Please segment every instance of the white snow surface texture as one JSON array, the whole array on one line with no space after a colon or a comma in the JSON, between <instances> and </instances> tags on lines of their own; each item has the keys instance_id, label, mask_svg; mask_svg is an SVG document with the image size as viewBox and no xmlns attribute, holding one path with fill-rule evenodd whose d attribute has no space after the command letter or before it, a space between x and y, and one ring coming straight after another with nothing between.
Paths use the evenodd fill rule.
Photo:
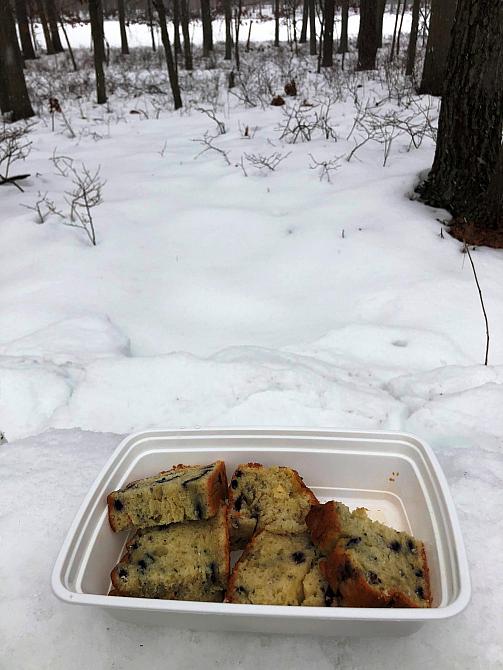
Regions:
<instances>
[{"instance_id":1,"label":"white snow surface texture","mask_svg":"<svg viewBox=\"0 0 503 670\"><path fill-rule=\"evenodd\" d=\"M31 132L32 152L22 169L33 176L23 182L24 194L11 186L1 186L0 305L0 427L10 442L0 446L0 668L207 668L211 667L416 668L503 668L502 586L503 520L503 264L501 252L484 248L472 251L492 328L489 366L484 366L485 330L471 268L459 242L440 232L445 213L408 199L421 171L431 167L435 145L426 139L418 150L407 151L407 139L397 138L384 168L382 146L368 142L349 163L344 159L355 144L346 138L355 119L352 102L337 102L330 113L339 141L317 135L311 142L290 144L280 140L284 111L276 107L246 108L230 95L219 111L228 131L214 142L228 154L230 165L212 150L197 157L202 145L194 142L216 126L192 105L179 112L128 114L144 102L113 97L108 108L85 105L79 115L72 103L63 101L78 137L70 138L59 118L54 133L47 121ZM94 611L63 606L49 592L49 574L68 526L92 481L122 434L141 429L217 425L302 426L410 431L430 442L445 468L461 519L474 583L473 602L462 616L406 639L379 641L296 639L151 630L118 623ZM37 226L34 213L19 205L32 205L39 190L61 200L66 185L49 160L56 146L58 151L101 171L106 181L103 204L94 211L98 245L91 247L82 232L52 218ZM243 154L276 152L285 156L275 171L239 167ZM320 180L309 154L319 161L342 157L329 182ZM373 95L364 78L358 96Z\"/></svg>"}]
</instances>

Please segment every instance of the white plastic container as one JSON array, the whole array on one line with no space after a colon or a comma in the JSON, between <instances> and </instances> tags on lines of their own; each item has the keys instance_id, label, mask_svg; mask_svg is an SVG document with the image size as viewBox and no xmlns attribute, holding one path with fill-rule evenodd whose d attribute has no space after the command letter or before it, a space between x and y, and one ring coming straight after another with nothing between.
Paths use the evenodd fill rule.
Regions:
<instances>
[{"instance_id":1,"label":"white plastic container","mask_svg":"<svg viewBox=\"0 0 503 670\"><path fill-rule=\"evenodd\" d=\"M428 622L435 622L459 614L470 600L470 580L463 542L453 502L443 473L431 449L416 437L397 433L294 429L216 429L151 431L130 436L119 445L99 475L83 503L68 533L53 570L52 585L55 594L65 602L102 607L117 618L152 625L165 625L196 630L235 631L342 636L408 635ZM178 464L203 464L224 459L229 476L239 463L253 461L269 465L286 465L296 469L322 502L331 499L341 500L351 507L365 506L371 517L400 530L411 532L426 543L434 603L430 609L317 608L168 601L106 596L110 585L109 573L121 556L127 533L112 533L107 520L106 495L132 481Z\"/></svg>"}]
</instances>

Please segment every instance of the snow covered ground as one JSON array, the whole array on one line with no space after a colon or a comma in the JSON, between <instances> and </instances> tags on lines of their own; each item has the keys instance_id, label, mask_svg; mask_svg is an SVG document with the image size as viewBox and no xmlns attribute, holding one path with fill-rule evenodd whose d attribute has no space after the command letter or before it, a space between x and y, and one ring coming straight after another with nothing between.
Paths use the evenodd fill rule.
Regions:
<instances>
[{"instance_id":1,"label":"snow covered ground","mask_svg":"<svg viewBox=\"0 0 503 670\"><path fill-rule=\"evenodd\" d=\"M0 535L8 557L0 569L1 609L0 646L11 654L0 668L48 667L92 667L133 667L147 657L151 666L170 648L174 667L243 666L290 664L341 667L503 668L503 639L497 616L503 594L500 571L490 557L502 555L503 282L501 252L484 248L472 251L492 330L488 366L484 367L485 330L471 267L459 244L442 231L445 214L409 199L420 174L432 164L434 145L426 118L435 123L439 102L414 96L401 75L386 67L373 79L350 72L315 75L316 60L293 58L285 49L273 68L269 48L262 46L243 58L243 86L228 94L226 73L214 68L181 75L185 108L173 113L165 71L141 50L124 63L115 56L107 76L113 92L107 106L94 105L89 69L67 74L62 57L29 65L28 75L36 106L45 112L30 133L31 155L11 172L30 172L22 194L13 186L1 186L0 309L0 427L11 443L1 447ZM80 500L119 437L115 435L153 427L244 424L407 430L430 441L446 468L463 524L475 587L474 603L462 617L414 638L385 644L161 633L119 624L86 611L69 611L49 595L48 578L53 561ZM53 214L41 225L30 207L45 194L63 211L70 181L56 172L52 154L69 156L93 170L99 165L104 179L103 202L94 212L98 246L92 247L82 230L65 226ZM380 119L376 137L393 140L385 163L384 144L369 140L347 161L355 145L366 138L362 124L351 131L358 111L366 127ZM270 107L269 101L293 75L300 93L283 107ZM389 122L412 117L424 136L420 148L410 148L411 136ZM49 95L58 96L75 137L57 114L54 131L46 108ZM311 140L292 142L295 117L311 128ZM253 166L259 156L282 158L275 170ZM204 111L211 109L225 126L224 135ZM205 133L215 148L202 153ZM13 505L22 490L24 505ZM324 163L331 179L321 178ZM79 640L86 637L85 659Z\"/></svg>"}]
</instances>

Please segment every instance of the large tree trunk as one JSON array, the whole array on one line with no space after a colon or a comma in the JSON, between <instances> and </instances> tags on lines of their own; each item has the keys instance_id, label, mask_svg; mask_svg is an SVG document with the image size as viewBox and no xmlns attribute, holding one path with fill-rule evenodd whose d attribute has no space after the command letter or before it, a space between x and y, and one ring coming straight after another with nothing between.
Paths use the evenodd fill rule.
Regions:
<instances>
[{"instance_id":1,"label":"large tree trunk","mask_svg":"<svg viewBox=\"0 0 503 670\"><path fill-rule=\"evenodd\" d=\"M503 232L503 146L500 148L498 160L494 173L488 188L481 201L480 205L474 213L473 218L474 222L481 228Z\"/></svg>"},{"instance_id":2,"label":"large tree trunk","mask_svg":"<svg viewBox=\"0 0 503 670\"><path fill-rule=\"evenodd\" d=\"M225 60L232 60L232 31L231 27L232 21L232 0L224 0L225 33L226 36L225 41Z\"/></svg>"},{"instance_id":3,"label":"large tree trunk","mask_svg":"<svg viewBox=\"0 0 503 670\"><path fill-rule=\"evenodd\" d=\"M174 46L175 54L181 53L180 25L180 7L179 0L173 0L173 18L174 40Z\"/></svg>"},{"instance_id":4,"label":"large tree trunk","mask_svg":"<svg viewBox=\"0 0 503 670\"><path fill-rule=\"evenodd\" d=\"M456 9L456 0L432 0L429 29L423 72L419 92L423 94L442 95L446 72L447 61L451 39L451 30Z\"/></svg>"},{"instance_id":5,"label":"large tree trunk","mask_svg":"<svg viewBox=\"0 0 503 670\"><path fill-rule=\"evenodd\" d=\"M447 63L446 82L440 113L437 146L433 165L427 181L420 189L424 199L429 204L446 208L456 216L467 217L475 216L483 196L494 177L501 146L503 114L503 89L502 85L503 65L503 3L499 0L459 0L452 36L452 42Z\"/></svg>"},{"instance_id":6,"label":"large tree trunk","mask_svg":"<svg viewBox=\"0 0 503 670\"><path fill-rule=\"evenodd\" d=\"M191 71L193 68L189 27L189 21L188 0L180 0L180 15L183 39L183 48L185 69Z\"/></svg>"},{"instance_id":7,"label":"large tree trunk","mask_svg":"<svg viewBox=\"0 0 503 670\"><path fill-rule=\"evenodd\" d=\"M349 4L349 0L342 0L341 7L341 33L338 50L338 53L345 53L349 51L348 44L348 24Z\"/></svg>"},{"instance_id":8,"label":"large tree trunk","mask_svg":"<svg viewBox=\"0 0 503 670\"><path fill-rule=\"evenodd\" d=\"M59 11L56 6L55 0L45 0L46 9L46 13L50 29L53 48L55 53L60 53L64 51L64 49L60 39L58 27L58 18Z\"/></svg>"},{"instance_id":9,"label":"large tree trunk","mask_svg":"<svg viewBox=\"0 0 503 670\"><path fill-rule=\"evenodd\" d=\"M118 0L118 13L120 30L121 42L121 52L124 56L129 54L129 49L127 37L125 15L125 9L124 0Z\"/></svg>"},{"instance_id":10,"label":"large tree trunk","mask_svg":"<svg viewBox=\"0 0 503 670\"><path fill-rule=\"evenodd\" d=\"M358 39L358 70L370 70L375 69L378 44L377 27L377 9L376 0L360 0L360 25Z\"/></svg>"},{"instance_id":11,"label":"large tree trunk","mask_svg":"<svg viewBox=\"0 0 503 670\"><path fill-rule=\"evenodd\" d=\"M302 20L301 31L299 41L299 43L307 43L307 31L308 23L309 9L308 0L303 0L303 7Z\"/></svg>"},{"instance_id":12,"label":"large tree trunk","mask_svg":"<svg viewBox=\"0 0 503 670\"><path fill-rule=\"evenodd\" d=\"M309 12L310 34L310 41L309 39L310 47L310 55L317 55L316 32L316 0L309 0Z\"/></svg>"},{"instance_id":13,"label":"large tree trunk","mask_svg":"<svg viewBox=\"0 0 503 670\"><path fill-rule=\"evenodd\" d=\"M377 28L378 44L378 48L382 48L383 44L383 22L386 3L386 0L378 0L377 13Z\"/></svg>"},{"instance_id":14,"label":"large tree trunk","mask_svg":"<svg viewBox=\"0 0 503 670\"><path fill-rule=\"evenodd\" d=\"M8 0L0 0L0 109L3 114L9 114L12 121L29 118L34 115L28 94L23 69L23 61L17 38L15 21Z\"/></svg>"},{"instance_id":15,"label":"large tree trunk","mask_svg":"<svg viewBox=\"0 0 503 670\"><path fill-rule=\"evenodd\" d=\"M42 0L36 0L36 4L37 10L43 30L45 43L46 43L46 52L49 56L55 53L55 52L49 27L46 14L44 5Z\"/></svg>"},{"instance_id":16,"label":"large tree trunk","mask_svg":"<svg viewBox=\"0 0 503 670\"><path fill-rule=\"evenodd\" d=\"M202 30L203 28L203 56L207 57L213 49L212 22L211 19L211 13L210 0L201 0Z\"/></svg>"},{"instance_id":17,"label":"large tree trunk","mask_svg":"<svg viewBox=\"0 0 503 670\"><path fill-rule=\"evenodd\" d=\"M103 14L102 0L89 0L89 12L91 27L91 31L93 43L93 52L96 77L97 99L98 104L103 104L107 101L104 69L103 64L105 60L104 39Z\"/></svg>"},{"instance_id":18,"label":"large tree trunk","mask_svg":"<svg viewBox=\"0 0 503 670\"><path fill-rule=\"evenodd\" d=\"M26 0L15 0L16 15L21 43L23 58L26 60L35 59L36 57L31 37L26 4Z\"/></svg>"},{"instance_id":19,"label":"large tree trunk","mask_svg":"<svg viewBox=\"0 0 503 670\"><path fill-rule=\"evenodd\" d=\"M154 5L158 14L161 32L161 37L165 53L169 78L174 101L175 110L182 107L182 102L179 85L178 78L168 33L166 21L166 15L163 0L154 0Z\"/></svg>"},{"instance_id":20,"label":"large tree trunk","mask_svg":"<svg viewBox=\"0 0 503 670\"><path fill-rule=\"evenodd\" d=\"M329 67L333 65L333 37L334 27L335 5L335 0L325 0L324 5L324 27L322 61L321 65L324 67Z\"/></svg>"},{"instance_id":21,"label":"large tree trunk","mask_svg":"<svg viewBox=\"0 0 503 670\"><path fill-rule=\"evenodd\" d=\"M416 55L417 39L419 22L420 8L421 0L414 0L412 12L412 21L408 47L407 57L406 74L409 76L413 76L414 71Z\"/></svg>"}]
</instances>

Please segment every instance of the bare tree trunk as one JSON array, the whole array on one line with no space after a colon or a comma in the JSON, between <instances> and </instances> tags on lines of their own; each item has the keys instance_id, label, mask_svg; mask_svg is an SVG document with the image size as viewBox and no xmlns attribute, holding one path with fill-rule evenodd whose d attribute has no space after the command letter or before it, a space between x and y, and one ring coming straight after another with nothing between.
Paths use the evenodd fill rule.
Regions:
<instances>
[{"instance_id":1,"label":"bare tree trunk","mask_svg":"<svg viewBox=\"0 0 503 670\"><path fill-rule=\"evenodd\" d=\"M476 223L479 227L486 228L503 232L503 147L501 147L496 168L488 188L481 201L479 209L474 213L473 218Z\"/></svg>"},{"instance_id":2,"label":"bare tree trunk","mask_svg":"<svg viewBox=\"0 0 503 670\"><path fill-rule=\"evenodd\" d=\"M67 46L68 52L69 52L73 67L74 71L78 71L78 67L75 59L73 50L71 46L65 26L64 21L62 16L60 16L60 23L61 27Z\"/></svg>"},{"instance_id":3,"label":"bare tree trunk","mask_svg":"<svg viewBox=\"0 0 503 670\"><path fill-rule=\"evenodd\" d=\"M235 62L236 68L239 72L240 66L239 38L240 27L241 23L242 9L242 0L238 0L238 2L235 14Z\"/></svg>"},{"instance_id":4,"label":"bare tree trunk","mask_svg":"<svg viewBox=\"0 0 503 670\"><path fill-rule=\"evenodd\" d=\"M210 0L201 0L201 14L202 18L203 40L203 56L207 57L213 49L212 23L211 19L211 15Z\"/></svg>"},{"instance_id":5,"label":"bare tree trunk","mask_svg":"<svg viewBox=\"0 0 503 670\"><path fill-rule=\"evenodd\" d=\"M16 17L17 19L19 34L21 42L22 52L23 58L26 60L35 59L36 57L30 33L30 29L27 12L26 0L15 0Z\"/></svg>"},{"instance_id":6,"label":"bare tree trunk","mask_svg":"<svg viewBox=\"0 0 503 670\"><path fill-rule=\"evenodd\" d=\"M9 114L11 122L28 118L34 115L28 94L23 69L23 61L17 38L15 21L8 0L0 0L0 109L3 114Z\"/></svg>"},{"instance_id":7,"label":"bare tree trunk","mask_svg":"<svg viewBox=\"0 0 503 670\"><path fill-rule=\"evenodd\" d=\"M275 34L274 45L275 47L279 47L279 31L280 9L280 0L274 0L275 4L274 5L275 29Z\"/></svg>"},{"instance_id":8,"label":"bare tree trunk","mask_svg":"<svg viewBox=\"0 0 503 670\"><path fill-rule=\"evenodd\" d=\"M179 85L178 78L168 33L166 21L166 15L163 0L154 0L154 5L158 14L161 32L161 37L165 53L169 78L174 101L174 106L175 110L182 107L182 102Z\"/></svg>"},{"instance_id":9,"label":"bare tree trunk","mask_svg":"<svg viewBox=\"0 0 503 670\"><path fill-rule=\"evenodd\" d=\"M432 0L429 31L422 78L419 92L423 94L442 95L445 77L447 61L451 38L451 30L456 9L456 0Z\"/></svg>"},{"instance_id":10,"label":"bare tree trunk","mask_svg":"<svg viewBox=\"0 0 503 670\"><path fill-rule=\"evenodd\" d=\"M397 36L396 47L396 52L397 56L399 56L400 50L400 41L403 24L404 16L407 5L407 0L404 0L404 4L403 4L401 16L400 23Z\"/></svg>"},{"instance_id":11,"label":"bare tree trunk","mask_svg":"<svg viewBox=\"0 0 503 670\"><path fill-rule=\"evenodd\" d=\"M173 0L173 17L174 39L174 46L175 54L181 53L180 25L180 7L179 0Z\"/></svg>"},{"instance_id":12,"label":"bare tree trunk","mask_svg":"<svg viewBox=\"0 0 503 670\"><path fill-rule=\"evenodd\" d=\"M191 71L193 68L192 56L190 38L189 25L188 0L180 0L180 15L183 39L183 48L185 69Z\"/></svg>"},{"instance_id":13,"label":"bare tree trunk","mask_svg":"<svg viewBox=\"0 0 503 670\"><path fill-rule=\"evenodd\" d=\"M375 0L360 0L360 25L358 39L358 61L357 70L370 70L375 69L378 44L377 27L377 6Z\"/></svg>"},{"instance_id":14,"label":"bare tree trunk","mask_svg":"<svg viewBox=\"0 0 503 670\"><path fill-rule=\"evenodd\" d=\"M232 60L232 29L231 25L232 21L232 0L224 0L225 33L226 34L225 45L225 60Z\"/></svg>"},{"instance_id":15,"label":"bare tree trunk","mask_svg":"<svg viewBox=\"0 0 503 670\"><path fill-rule=\"evenodd\" d=\"M310 34L310 38L309 42L310 46L310 55L317 55L316 25L316 0L309 0L309 12Z\"/></svg>"},{"instance_id":16,"label":"bare tree trunk","mask_svg":"<svg viewBox=\"0 0 503 670\"><path fill-rule=\"evenodd\" d=\"M104 41L103 12L101 0L88 0L89 4L89 12L91 27L91 31L93 43L93 49L94 63L96 75L97 99L97 104L103 104L107 101L106 90L105 77L103 65L105 58Z\"/></svg>"},{"instance_id":17,"label":"bare tree trunk","mask_svg":"<svg viewBox=\"0 0 503 670\"><path fill-rule=\"evenodd\" d=\"M412 12L412 21L408 47L407 58L406 73L408 76L412 76L414 72L416 53L420 8L421 0L414 0Z\"/></svg>"},{"instance_id":18,"label":"bare tree trunk","mask_svg":"<svg viewBox=\"0 0 503 670\"><path fill-rule=\"evenodd\" d=\"M147 0L147 10L150 32L151 34L152 48L155 53L156 50L156 46L154 29L153 24L153 23L152 0Z\"/></svg>"},{"instance_id":19,"label":"bare tree trunk","mask_svg":"<svg viewBox=\"0 0 503 670\"><path fill-rule=\"evenodd\" d=\"M400 13L400 0L397 0L397 3L395 19L394 28L391 46L389 60L391 63L394 59L395 48L396 42L398 25Z\"/></svg>"},{"instance_id":20,"label":"bare tree trunk","mask_svg":"<svg viewBox=\"0 0 503 670\"><path fill-rule=\"evenodd\" d=\"M386 3L386 0L378 0L377 15L377 20L378 24L377 26L378 44L378 48L382 48L383 44L383 22Z\"/></svg>"},{"instance_id":21,"label":"bare tree trunk","mask_svg":"<svg viewBox=\"0 0 503 670\"><path fill-rule=\"evenodd\" d=\"M437 145L434 161L428 180L420 189L426 202L435 206L444 207L456 216L476 217L483 195L494 181L498 161L501 152L503 95L501 81L503 70L503 3L499 0L459 0L452 32L452 41L447 63L446 80L440 112ZM489 221L482 225L494 224Z\"/></svg>"},{"instance_id":22,"label":"bare tree trunk","mask_svg":"<svg viewBox=\"0 0 503 670\"><path fill-rule=\"evenodd\" d=\"M323 55L322 59L321 66L325 67L329 67L333 65L333 37L334 27L335 5L335 0L325 0L324 5L324 18L323 22L324 26L323 45L322 51Z\"/></svg>"},{"instance_id":23,"label":"bare tree trunk","mask_svg":"<svg viewBox=\"0 0 503 670\"><path fill-rule=\"evenodd\" d=\"M129 54L129 49L127 37L125 17L125 9L124 0L117 0L118 4L118 13L120 30L121 42L121 52L124 56Z\"/></svg>"},{"instance_id":24,"label":"bare tree trunk","mask_svg":"<svg viewBox=\"0 0 503 670\"><path fill-rule=\"evenodd\" d=\"M60 53L64 51L60 38L59 34L58 25L58 12L55 4L55 0L45 0L46 9L46 13L50 29L53 48L55 53Z\"/></svg>"},{"instance_id":25,"label":"bare tree trunk","mask_svg":"<svg viewBox=\"0 0 503 670\"><path fill-rule=\"evenodd\" d=\"M303 0L303 7L302 22L299 43L307 43L307 29L308 23L309 9L308 0Z\"/></svg>"},{"instance_id":26,"label":"bare tree trunk","mask_svg":"<svg viewBox=\"0 0 503 670\"><path fill-rule=\"evenodd\" d=\"M52 42L52 39L43 2L43 0L36 0L36 5L43 31L46 45L46 53L49 55L56 53Z\"/></svg>"},{"instance_id":27,"label":"bare tree trunk","mask_svg":"<svg viewBox=\"0 0 503 670\"><path fill-rule=\"evenodd\" d=\"M349 51L348 44L348 24L349 4L349 0L342 0L341 7L341 33L338 50L338 53L343 54Z\"/></svg>"}]
</instances>

